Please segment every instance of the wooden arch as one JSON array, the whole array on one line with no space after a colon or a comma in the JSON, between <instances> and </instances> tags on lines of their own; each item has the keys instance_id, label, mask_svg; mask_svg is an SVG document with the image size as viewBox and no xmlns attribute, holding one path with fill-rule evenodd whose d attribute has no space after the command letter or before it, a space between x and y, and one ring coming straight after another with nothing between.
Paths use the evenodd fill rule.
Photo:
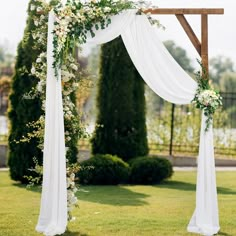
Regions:
<instances>
[{"instance_id":1,"label":"wooden arch","mask_svg":"<svg viewBox=\"0 0 236 236\"><path fill-rule=\"evenodd\" d=\"M158 8L154 9L148 9L144 11L145 13L158 14L166 15L167 14L175 15L195 48L200 56L202 60L202 62L207 74L209 71L208 60L208 15L211 14L224 14L224 9L222 8ZM186 14L191 15L201 15L201 43L200 41L197 37L187 20L184 15Z\"/></svg>"}]
</instances>

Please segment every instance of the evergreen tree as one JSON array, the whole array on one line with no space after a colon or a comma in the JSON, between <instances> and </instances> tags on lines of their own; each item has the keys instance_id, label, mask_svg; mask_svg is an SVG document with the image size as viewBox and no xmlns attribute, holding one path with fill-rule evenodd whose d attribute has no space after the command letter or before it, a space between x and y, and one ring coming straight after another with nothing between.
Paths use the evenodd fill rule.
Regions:
<instances>
[{"instance_id":1,"label":"evergreen tree","mask_svg":"<svg viewBox=\"0 0 236 236\"><path fill-rule=\"evenodd\" d=\"M144 83L133 64L120 37L102 46L99 87L97 102L98 111L97 126L92 141L92 150L94 154L111 154L116 155L126 160L134 157L146 155L148 152L147 137L145 119L145 108Z\"/></svg>"},{"instance_id":2,"label":"evergreen tree","mask_svg":"<svg viewBox=\"0 0 236 236\"><path fill-rule=\"evenodd\" d=\"M38 138L33 138L28 142L17 142L29 133L33 131L33 127L29 127L26 125L30 122L38 120L42 112L41 109L41 102L39 98L24 99L24 94L28 93L37 83L38 79L29 74L32 66L32 62L35 61L40 52L40 48L34 49L34 41L30 33L35 27L30 11L28 10L29 14L23 40L18 44L17 56L15 68L15 74L13 78L12 92L10 96L10 106L9 117L11 126L9 138L9 163L11 178L23 182L27 180L23 177L26 175L33 175L28 169L34 167L33 157L36 157L41 164L42 160L42 151L37 147L39 142ZM34 1L30 1L29 5Z\"/></svg>"}]
</instances>

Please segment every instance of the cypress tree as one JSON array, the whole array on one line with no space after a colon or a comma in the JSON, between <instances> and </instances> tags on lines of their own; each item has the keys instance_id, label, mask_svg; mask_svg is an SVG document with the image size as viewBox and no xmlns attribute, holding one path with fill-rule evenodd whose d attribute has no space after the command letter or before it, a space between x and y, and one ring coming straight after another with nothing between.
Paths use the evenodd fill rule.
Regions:
<instances>
[{"instance_id":1,"label":"cypress tree","mask_svg":"<svg viewBox=\"0 0 236 236\"><path fill-rule=\"evenodd\" d=\"M28 169L34 167L33 157L36 157L41 164L42 162L42 152L38 147L39 141L37 138L33 138L28 142L16 142L27 136L27 133L31 133L34 128L26 125L30 122L38 120L42 113L41 106L41 102L39 98L34 98L24 99L24 94L28 93L32 88L36 86L38 79L30 74L32 63L41 52L41 48L34 48L34 41L30 32L35 28L32 16L28 8L29 15L24 33L24 39L18 44L15 72L13 79L12 92L10 96L10 106L9 117L11 128L10 127L9 144L9 160L10 174L12 179L24 182L27 180L23 177L26 175L33 175ZM30 1L29 5L34 1Z\"/></svg>"},{"instance_id":2,"label":"cypress tree","mask_svg":"<svg viewBox=\"0 0 236 236\"><path fill-rule=\"evenodd\" d=\"M26 137L38 128L36 127L26 125L32 122L37 121L43 112L41 108L42 102L40 97L24 99L24 95L31 91L37 84L39 80L34 76L32 76L30 72L32 67L32 63L35 62L41 52L45 51L47 45L38 44L36 40L34 40L31 33L35 29L34 20L34 15L30 11L31 4L34 4L34 0L29 1L27 24L25 30L23 39L18 46L16 63L15 68L15 73L13 80L12 92L10 98L10 103L11 107L9 113L9 117L11 126L9 138L9 160L8 162L10 169L11 178L23 182L29 181L23 176L30 176L35 174L29 169L35 166L34 157L38 160L38 164L42 164L42 152L39 147L40 141L39 137L32 137L29 142L16 142L22 139L22 137ZM78 150L77 148L78 138L83 135L83 129L79 129L79 120L76 106L72 111L78 121L78 127L75 127L74 120L65 120L65 129L71 134L70 139L66 143L67 148L68 146L67 157L69 163L76 163ZM70 96L71 101L76 105L76 94L74 91ZM51 5L56 4L58 0L51 1Z\"/></svg>"},{"instance_id":3,"label":"cypress tree","mask_svg":"<svg viewBox=\"0 0 236 236\"><path fill-rule=\"evenodd\" d=\"M145 118L145 108L144 83L133 64L126 50L121 38L120 37L102 46L101 53L101 59L99 85L97 101L98 115L97 120L97 124L94 135L92 139L92 150L93 154L111 154L116 155L125 160L139 156L143 156L148 153L147 136Z\"/></svg>"}]
</instances>

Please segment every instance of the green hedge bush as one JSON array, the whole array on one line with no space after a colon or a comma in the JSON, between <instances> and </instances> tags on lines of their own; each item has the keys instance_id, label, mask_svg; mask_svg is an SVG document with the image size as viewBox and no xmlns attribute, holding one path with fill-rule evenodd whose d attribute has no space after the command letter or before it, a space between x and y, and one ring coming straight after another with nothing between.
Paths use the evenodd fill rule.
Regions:
<instances>
[{"instance_id":1,"label":"green hedge bush","mask_svg":"<svg viewBox=\"0 0 236 236\"><path fill-rule=\"evenodd\" d=\"M78 172L79 182L82 184L101 185L116 185L121 183L125 183L128 181L130 168L129 170L129 165L126 163L121 159L116 156L108 155L109 154L101 155L103 154L99 154L95 155L91 158L81 163L81 169L79 173Z\"/></svg>"},{"instance_id":2,"label":"green hedge bush","mask_svg":"<svg viewBox=\"0 0 236 236\"><path fill-rule=\"evenodd\" d=\"M141 157L133 159L130 162L131 173L130 174L130 179L131 183L136 184L157 184L166 179L172 176L173 172L172 164L166 159L162 158L154 157Z\"/></svg>"}]
</instances>

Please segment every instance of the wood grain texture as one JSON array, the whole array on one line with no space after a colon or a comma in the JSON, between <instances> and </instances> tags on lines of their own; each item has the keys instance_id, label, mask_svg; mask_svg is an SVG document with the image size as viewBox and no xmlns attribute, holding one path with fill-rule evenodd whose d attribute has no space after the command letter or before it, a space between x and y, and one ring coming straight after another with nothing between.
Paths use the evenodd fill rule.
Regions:
<instances>
[{"instance_id":1,"label":"wood grain texture","mask_svg":"<svg viewBox=\"0 0 236 236\"><path fill-rule=\"evenodd\" d=\"M154 9L147 9L143 11L144 13L159 14L194 14L224 14L224 9L222 8L156 8Z\"/></svg>"},{"instance_id":2,"label":"wood grain texture","mask_svg":"<svg viewBox=\"0 0 236 236\"><path fill-rule=\"evenodd\" d=\"M201 42L202 40L201 47L201 53L202 63L205 69L206 69L206 71L207 75L209 70L208 67L208 15L204 14L202 14L201 17Z\"/></svg>"}]
</instances>

